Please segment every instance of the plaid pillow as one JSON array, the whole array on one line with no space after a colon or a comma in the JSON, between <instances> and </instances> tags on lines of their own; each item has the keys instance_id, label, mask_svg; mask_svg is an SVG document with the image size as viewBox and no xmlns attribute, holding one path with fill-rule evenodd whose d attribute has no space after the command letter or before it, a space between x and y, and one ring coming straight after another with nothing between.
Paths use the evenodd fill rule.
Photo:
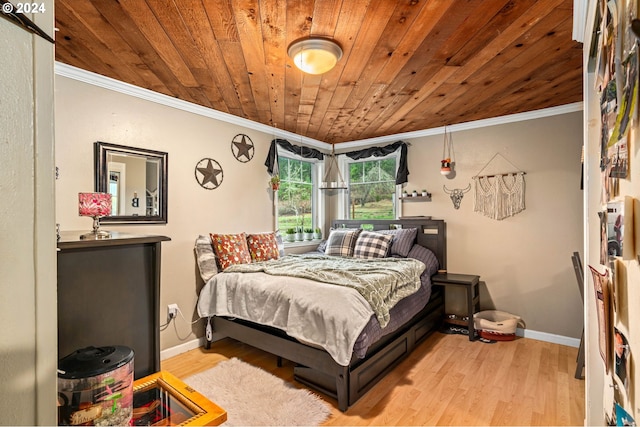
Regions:
<instances>
[{"instance_id":1,"label":"plaid pillow","mask_svg":"<svg viewBox=\"0 0 640 427\"><path fill-rule=\"evenodd\" d=\"M398 255L403 257L407 257L415 242L418 230L415 228L410 228L406 229L380 230L376 232L387 235L393 235L393 241L391 247L391 251L390 255Z\"/></svg>"},{"instance_id":2,"label":"plaid pillow","mask_svg":"<svg viewBox=\"0 0 640 427\"><path fill-rule=\"evenodd\" d=\"M367 231L362 231L358 237L356 243L353 256L356 258L383 258L388 255L394 235L383 234Z\"/></svg>"},{"instance_id":3,"label":"plaid pillow","mask_svg":"<svg viewBox=\"0 0 640 427\"><path fill-rule=\"evenodd\" d=\"M275 233L264 233L260 234L249 234L247 237L247 242L248 248L251 258L254 262L271 260L272 259L279 259L279 250Z\"/></svg>"},{"instance_id":4,"label":"plaid pillow","mask_svg":"<svg viewBox=\"0 0 640 427\"><path fill-rule=\"evenodd\" d=\"M347 257L353 256L354 249L358 236L362 230L358 229L354 230L332 230L327 241L325 254L328 255Z\"/></svg>"},{"instance_id":5,"label":"plaid pillow","mask_svg":"<svg viewBox=\"0 0 640 427\"><path fill-rule=\"evenodd\" d=\"M246 235L245 233L235 234L215 234L211 233L210 235L212 243L216 256L220 270L224 270L231 265L236 264L240 264L251 263L251 256L248 249Z\"/></svg>"}]
</instances>

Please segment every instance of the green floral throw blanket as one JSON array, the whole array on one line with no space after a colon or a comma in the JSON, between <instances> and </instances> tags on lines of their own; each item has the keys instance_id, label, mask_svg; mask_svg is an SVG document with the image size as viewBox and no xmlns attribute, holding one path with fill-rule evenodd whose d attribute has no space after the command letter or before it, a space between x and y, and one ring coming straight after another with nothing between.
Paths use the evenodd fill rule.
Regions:
<instances>
[{"instance_id":1,"label":"green floral throw blanket","mask_svg":"<svg viewBox=\"0 0 640 427\"><path fill-rule=\"evenodd\" d=\"M224 272L263 272L267 274L298 277L352 288L358 291L370 305L383 329L389 323L389 310L401 299L416 292L421 285L420 277L426 266L416 259L404 258L354 259L312 254L303 255L289 255L279 259L249 264L239 264L228 267Z\"/></svg>"}]
</instances>

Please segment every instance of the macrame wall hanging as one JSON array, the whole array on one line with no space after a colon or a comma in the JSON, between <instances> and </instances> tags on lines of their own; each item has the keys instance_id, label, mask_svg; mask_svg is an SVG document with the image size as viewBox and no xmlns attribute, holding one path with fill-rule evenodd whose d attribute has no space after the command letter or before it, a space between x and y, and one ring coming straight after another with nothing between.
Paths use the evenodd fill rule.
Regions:
<instances>
[{"instance_id":1,"label":"macrame wall hanging","mask_svg":"<svg viewBox=\"0 0 640 427\"><path fill-rule=\"evenodd\" d=\"M517 214L525 209L525 183L524 176L526 173L520 170L503 156L497 152L478 173L473 177L474 183L474 211L493 219L500 220ZM486 175L480 175L499 155L501 157L517 170L515 172L501 173Z\"/></svg>"}]
</instances>

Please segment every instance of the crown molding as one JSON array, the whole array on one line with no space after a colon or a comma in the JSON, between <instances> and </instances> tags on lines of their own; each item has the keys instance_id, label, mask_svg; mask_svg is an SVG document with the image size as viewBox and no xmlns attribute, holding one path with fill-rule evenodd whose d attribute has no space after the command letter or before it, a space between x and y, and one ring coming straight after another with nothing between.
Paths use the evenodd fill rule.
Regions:
<instances>
[{"instance_id":1,"label":"crown molding","mask_svg":"<svg viewBox=\"0 0 640 427\"><path fill-rule=\"evenodd\" d=\"M117 80L55 61L55 74L96 86L111 90L184 111L244 127L318 149L331 151L331 144L265 125L260 123L162 94ZM560 106L521 113L451 125L446 128L448 132L460 131L535 119L575 112L583 110L583 103L579 102ZM394 142L401 140L443 134L445 127L428 129L341 143L337 144L341 150Z\"/></svg>"},{"instance_id":2,"label":"crown molding","mask_svg":"<svg viewBox=\"0 0 640 427\"><path fill-rule=\"evenodd\" d=\"M446 126L447 132L470 130L491 126L530 120L581 111L583 110L583 102L577 102L560 106L509 115L457 124ZM347 148L366 147L383 143L395 142L401 140L444 134L445 127L440 127L417 131L402 133L380 137L348 142L339 144L340 149Z\"/></svg>"},{"instance_id":3,"label":"crown molding","mask_svg":"<svg viewBox=\"0 0 640 427\"><path fill-rule=\"evenodd\" d=\"M327 143L269 126L247 119L185 101L114 79L55 61L55 74L89 84L107 89L180 110L255 130L276 137L286 139L293 143L298 143L320 149L331 150L331 145Z\"/></svg>"}]
</instances>

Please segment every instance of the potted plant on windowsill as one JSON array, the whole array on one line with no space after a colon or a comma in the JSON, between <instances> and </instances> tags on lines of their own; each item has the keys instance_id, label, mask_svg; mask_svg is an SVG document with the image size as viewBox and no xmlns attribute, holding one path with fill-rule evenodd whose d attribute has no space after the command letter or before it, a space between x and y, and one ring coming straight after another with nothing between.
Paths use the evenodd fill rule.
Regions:
<instances>
[{"instance_id":1,"label":"potted plant on windowsill","mask_svg":"<svg viewBox=\"0 0 640 427\"><path fill-rule=\"evenodd\" d=\"M309 241L313 239L313 229L311 228L305 228L304 231L304 240Z\"/></svg>"},{"instance_id":2,"label":"potted plant on windowsill","mask_svg":"<svg viewBox=\"0 0 640 427\"><path fill-rule=\"evenodd\" d=\"M286 241L289 242L294 242L296 239L296 231L294 228L290 228L286 230Z\"/></svg>"},{"instance_id":3,"label":"potted plant on windowsill","mask_svg":"<svg viewBox=\"0 0 640 427\"><path fill-rule=\"evenodd\" d=\"M302 226L298 226L295 230L295 241L303 241L304 236L303 232L303 228Z\"/></svg>"},{"instance_id":4,"label":"potted plant on windowsill","mask_svg":"<svg viewBox=\"0 0 640 427\"><path fill-rule=\"evenodd\" d=\"M315 228L313 235L313 239L319 240L322 239L322 233L320 228Z\"/></svg>"}]
</instances>

